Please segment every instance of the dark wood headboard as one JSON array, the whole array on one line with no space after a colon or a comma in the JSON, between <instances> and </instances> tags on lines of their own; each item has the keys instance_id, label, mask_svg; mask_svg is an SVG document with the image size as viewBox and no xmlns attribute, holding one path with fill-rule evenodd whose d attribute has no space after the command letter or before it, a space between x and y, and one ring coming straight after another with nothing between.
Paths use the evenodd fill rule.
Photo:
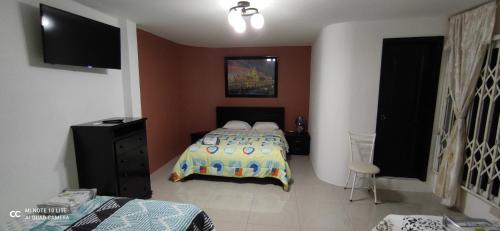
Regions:
<instances>
[{"instance_id":1,"label":"dark wood headboard","mask_svg":"<svg viewBox=\"0 0 500 231\"><path fill-rule=\"evenodd\" d=\"M218 128L222 127L227 121L234 120L239 120L247 122L251 125L259 121L274 122L282 129L284 129L284 107L216 107L216 124Z\"/></svg>"}]
</instances>

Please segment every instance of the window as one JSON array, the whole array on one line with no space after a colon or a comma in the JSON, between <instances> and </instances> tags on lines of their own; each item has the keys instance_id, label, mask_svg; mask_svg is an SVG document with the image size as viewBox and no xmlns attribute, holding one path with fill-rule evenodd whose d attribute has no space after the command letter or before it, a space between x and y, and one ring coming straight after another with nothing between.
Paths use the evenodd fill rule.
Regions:
<instances>
[{"instance_id":1,"label":"window","mask_svg":"<svg viewBox=\"0 0 500 231\"><path fill-rule=\"evenodd\" d=\"M475 94L467 116L467 138L464 156L464 166L462 187L468 191L475 194L496 207L500 207L499 189L500 185L500 74L500 67L499 63L500 59L499 48L496 46L492 46L487 53L476 88ZM442 99L443 100L440 110L438 143L434 157L434 162L433 169L437 172L446 146L446 141L452 129L451 125L455 119L452 110L452 100L448 91L446 90ZM447 90L448 86L446 81L445 86Z\"/></svg>"}]
</instances>

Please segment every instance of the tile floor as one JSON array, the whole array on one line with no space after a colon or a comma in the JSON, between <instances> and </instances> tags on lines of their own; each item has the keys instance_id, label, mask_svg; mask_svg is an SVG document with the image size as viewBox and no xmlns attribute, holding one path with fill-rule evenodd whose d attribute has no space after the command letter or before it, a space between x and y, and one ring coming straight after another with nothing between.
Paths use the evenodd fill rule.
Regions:
<instances>
[{"instance_id":1,"label":"tile floor","mask_svg":"<svg viewBox=\"0 0 500 231\"><path fill-rule=\"evenodd\" d=\"M284 192L280 186L272 184L265 184L252 182L242 183L236 180L204 179L195 178L187 181L174 183L167 180L176 158L151 175L153 194L153 199L174 201L194 204L201 208L212 218L218 231L235 230L254 231L368 231L380 220L388 214L424 214L439 215L448 214L456 216L463 216L459 213L439 205L438 200L430 193L406 193L384 190L377 191L382 204L374 205L371 194L364 190L356 190L354 202L348 202L349 191L323 182L315 176L308 156L292 156L289 161L294 181L289 192Z\"/></svg>"}]
</instances>

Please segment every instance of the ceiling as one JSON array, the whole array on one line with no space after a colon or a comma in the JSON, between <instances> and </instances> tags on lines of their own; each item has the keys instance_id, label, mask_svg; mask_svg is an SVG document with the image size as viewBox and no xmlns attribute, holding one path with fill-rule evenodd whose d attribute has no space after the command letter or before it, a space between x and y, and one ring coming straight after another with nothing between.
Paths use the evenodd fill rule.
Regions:
<instances>
[{"instance_id":1,"label":"ceiling","mask_svg":"<svg viewBox=\"0 0 500 231\"><path fill-rule=\"evenodd\" d=\"M263 29L257 31L250 28L243 34L237 34L230 26L227 21L227 14L230 7L236 5L237 0L75 0L81 3L103 12L122 18L127 18L137 23L138 27L145 30L178 43L193 46L212 47L279 46L310 45L324 26L334 23L348 21L373 20L409 17L436 16L447 16L488 1L489 0L250 0L252 7L257 7L265 18L265 25Z\"/></svg>"}]
</instances>

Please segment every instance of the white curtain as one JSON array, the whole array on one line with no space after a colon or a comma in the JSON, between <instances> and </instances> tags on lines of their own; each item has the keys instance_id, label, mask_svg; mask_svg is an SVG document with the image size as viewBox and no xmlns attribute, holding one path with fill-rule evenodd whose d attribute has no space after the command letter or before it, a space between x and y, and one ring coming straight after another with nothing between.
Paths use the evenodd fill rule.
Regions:
<instances>
[{"instance_id":1,"label":"white curtain","mask_svg":"<svg viewBox=\"0 0 500 231\"><path fill-rule=\"evenodd\" d=\"M450 18L448 34L445 43L444 51L447 58L445 76L448 80L449 84L449 89L453 103L453 112L456 118L450 135L447 141L447 145L439 170L434 190L434 193L442 199L441 204L452 207L456 204L462 177L463 160L466 138L466 129L465 118L467 114L470 103L474 96L476 85L487 49L492 37L495 19L496 6L496 2L492 2Z\"/></svg>"}]
</instances>

